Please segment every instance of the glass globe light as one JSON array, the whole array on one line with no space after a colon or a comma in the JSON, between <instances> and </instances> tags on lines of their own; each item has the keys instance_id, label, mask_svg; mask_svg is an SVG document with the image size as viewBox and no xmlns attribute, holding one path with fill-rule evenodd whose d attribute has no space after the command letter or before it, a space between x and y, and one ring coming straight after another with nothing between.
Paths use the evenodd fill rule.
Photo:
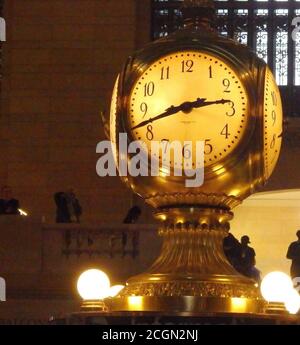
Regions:
<instances>
[{"instance_id":1,"label":"glass globe light","mask_svg":"<svg viewBox=\"0 0 300 345\"><path fill-rule=\"evenodd\" d=\"M107 297L113 297L117 296L120 291L124 288L124 285L115 285L111 287L110 288L108 294L109 292L109 296Z\"/></svg>"},{"instance_id":2,"label":"glass globe light","mask_svg":"<svg viewBox=\"0 0 300 345\"><path fill-rule=\"evenodd\" d=\"M287 310L290 314L295 314L299 311L300 307L300 297L298 293L295 289L292 289L289 293L285 302L285 306Z\"/></svg>"},{"instance_id":3,"label":"glass globe light","mask_svg":"<svg viewBox=\"0 0 300 345\"><path fill-rule=\"evenodd\" d=\"M293 284L291 278L287 274L278 271L274 271L266 275L262 281L261 286L261 291L262 295L266 301L271 302L279 302L283 303L287 300L288 296L293 288Z\"/></svg>"},{"instance_id":4,"label":"glass globe light","mask_svg":"<svg viewBox=\"0 0 300 345\"><path fill-rule=\"evenodd\" d=\"M96 269L89 269L81 274L77 282L77 289L79 294L83 300L100 300L107 297L110 286L110 281L107 275L103 271Z\"/></svg>"}]
</instances>

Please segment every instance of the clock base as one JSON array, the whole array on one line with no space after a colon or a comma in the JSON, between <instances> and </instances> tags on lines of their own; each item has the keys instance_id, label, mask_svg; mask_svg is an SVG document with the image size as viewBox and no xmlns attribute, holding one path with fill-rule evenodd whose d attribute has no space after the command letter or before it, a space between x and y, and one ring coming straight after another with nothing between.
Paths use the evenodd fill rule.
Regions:
<instances>
[{"instance_id":1,"label":"clock base","mask_svg":"<svg viewBox=\"0 0 300 345\"><path fill-rule=\"evenodd\" d=\"M259 292L258 285L253 280L239 274L228 262L223 250L223 240L229 230L229 221L233 218L233 214L229 210L223 209L196 207L185 207L177 208L161 209L157 212L158 219L163 219L163 223L159 230L159 235L164 238L161 254L149 270L145 273L129 279L124 289L115 298L105 301L110 311L138 311L195 313L199 312L242 313L263 313L266 305Z\"/></svg>"},{"instance_id":2,"label":"clock base","mask_svg":"<svg viewBox=\"0 0 300 345\"><path fill-rule=\"evenodd\" d=\"M150 312L177 313L183 316L185 316L202 313L211 313L218 314L229 313L252 314L263 314L265 311L265 304L263 300L247 298L211 297L179 296L128 296L126 297L115 298L107 302L108 307L110 312Z\"/></svg>"}]
</instances>

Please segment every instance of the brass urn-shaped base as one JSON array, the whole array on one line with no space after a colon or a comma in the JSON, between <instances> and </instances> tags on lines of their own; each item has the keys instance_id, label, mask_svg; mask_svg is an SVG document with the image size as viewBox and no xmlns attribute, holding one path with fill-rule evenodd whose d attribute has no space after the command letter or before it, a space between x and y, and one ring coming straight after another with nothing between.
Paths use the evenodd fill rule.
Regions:
<instances>
[{"instance_id":1,"label":"brass urn-shaped base","mask_svg":"<svg viewBox=\"0 0 300 345\"><path fill-rule=\"evenodd\" d=\"M207 312L226 313L230 312L237 313L260 313L264 311L265 304L261 297L256 283L252 280L239 274L226 259L223 249L223 241L229 230L229 222L233 217L233 213L225 209L217 208L187 207L159 209L155 216L163 221L162 225L159 229L159 234L163 239L161 254L147 272L129 279L125 287L118 296L107 302L110 311L139 311L192 313Z\"/></svg>"}]
</instances>

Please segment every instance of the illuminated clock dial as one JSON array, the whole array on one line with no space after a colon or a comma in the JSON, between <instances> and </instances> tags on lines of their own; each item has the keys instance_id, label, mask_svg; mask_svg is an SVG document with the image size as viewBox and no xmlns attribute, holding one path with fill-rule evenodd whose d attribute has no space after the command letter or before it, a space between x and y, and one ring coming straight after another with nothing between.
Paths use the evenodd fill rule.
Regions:
<instances>
[{"instance_id":1,"label":"illuminated clock dial","mask_svg":"<svg viewBox=\"0 0 300 345\"><path fill-rule=\"evenodd\" d=\"M274 169L279 156L281 146L282 138L282 123L283 119L282 110L282 105L280 93L277 84L271 71L267 66L265 77L265 81L264 110L264 152L265 174L265 179L269 178L272 173Z\"/></svg>"},{"instance_id":2,"label":"illuminated clock dial","mask_svg":"<svg viewBox=\"0 0 300 345\"><path fill-rule=\"evenodd\" d=\"M227 156L238 146L247 126L248 110L249 106L246 89L238 75L230 65L221 59L209 53L197 51L183 51L164 56L151 64L138 79L135 83L130 94L129 105L129 127L135 140L142 140L147 144L147 148L151 153L151 142L155 140L167 144L174 141L180 141L183 147L184 141L192 141L193 163L195 159L195 141L204 141L205 167L218 162ZM171 161L171 167L178 163Z\"/></svg>"}]
</instances>

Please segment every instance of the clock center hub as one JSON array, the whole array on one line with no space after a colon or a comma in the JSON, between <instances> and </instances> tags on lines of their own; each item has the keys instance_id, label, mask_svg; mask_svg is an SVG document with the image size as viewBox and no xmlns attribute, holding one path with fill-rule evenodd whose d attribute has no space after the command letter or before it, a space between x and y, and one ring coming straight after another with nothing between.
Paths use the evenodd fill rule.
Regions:
<instances>
[{"instance_id":1,"label":"clock center hub","mask_svg":"<svg viewBox=\"0 0 300 345\"><path fill-rule=\"evenodd\" d=\"M181 107L182 112L186 114L190 113L192 111L193 107L191 103L192 102L186 102L182 104Z\"/></svg>"}]
</instances>

